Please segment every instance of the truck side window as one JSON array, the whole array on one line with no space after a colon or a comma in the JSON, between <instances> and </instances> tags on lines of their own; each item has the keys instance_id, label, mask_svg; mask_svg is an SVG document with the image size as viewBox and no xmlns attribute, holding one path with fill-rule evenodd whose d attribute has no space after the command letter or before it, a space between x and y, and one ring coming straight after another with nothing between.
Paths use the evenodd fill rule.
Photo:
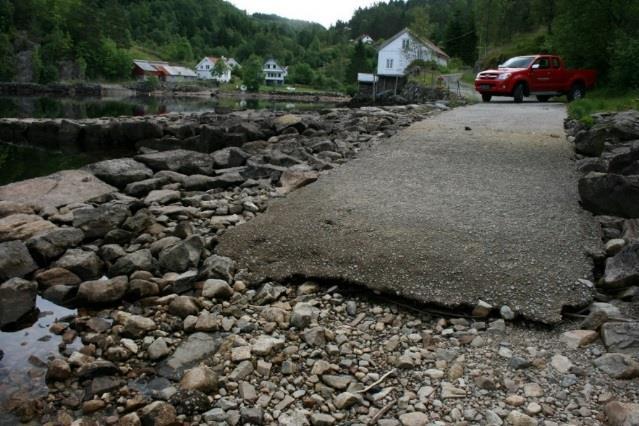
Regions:
<instances>
[{"instance_id":1,"label":"truck side window","mask_svg":"<svg viewBox=\"0 0 639 426\"><path fill-rule=\"evenodd\" d=\"M558 58L552 58L552 67L558 69L560 68L560 63Z\"/></svg>"},{"instance_id":2,"label":"truck side window","mask_svg":"<svg viewBox=\"0 0 639 426\"><path fill-rule=\"evenodd\" d=\"M535 63L539 64L539 69L547 69L550 67L548 58L541 58Z\"/></svg>"}]
</instances>

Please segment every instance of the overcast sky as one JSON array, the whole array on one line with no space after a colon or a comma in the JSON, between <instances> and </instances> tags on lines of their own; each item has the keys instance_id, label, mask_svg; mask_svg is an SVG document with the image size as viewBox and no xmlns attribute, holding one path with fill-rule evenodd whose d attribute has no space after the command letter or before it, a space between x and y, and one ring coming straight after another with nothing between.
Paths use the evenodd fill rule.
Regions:
<instances>
[{"instance_id":1,"label":"overcast sky","mask_svg":"<svg viewBox=\"0 0 639 426\"><path fill-rule=\"evenodd\" d=\"M323 0L315 1L293 0L228 0L233 4L240 9L245 10L250 14L257 12L262 13L279 15L287 18L318 22L328 28L338 20L347 21L351 18L355 10L360 7L372 5L380 0Z\"/></svg>"}]
</instances>

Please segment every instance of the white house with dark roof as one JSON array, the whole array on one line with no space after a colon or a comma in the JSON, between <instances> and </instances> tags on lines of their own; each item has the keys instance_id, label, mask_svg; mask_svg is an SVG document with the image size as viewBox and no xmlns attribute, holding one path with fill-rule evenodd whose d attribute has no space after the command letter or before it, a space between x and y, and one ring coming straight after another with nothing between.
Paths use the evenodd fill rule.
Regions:
<instances>
[{"instance_id":1,"label":"white house with dark roof","mask_svg":"<svg viewBox=\"0 0 639 426\"><path fill-rule=\"evenodd\" d=\"M405 28L397 34L389 39L380 46L378 50L378 59L377 74L381 76L402 77L405 75L406 68L415 60L433 61L442 66L446 66L450 58L445 52L429 40L417 36L407 28Z\"/></svg>"},{"instance_id":2,"label":"white house with dark roof","mask_svg":"<svg viewBox=\"0 0 639 426\"><path fill-rule=\"evenodd\" d=\"M218 57L214 57L205 57L197 64L195 69L199 79L208 80L216 80L219 82L226 83L230 82L232 75L232 70L240 67L239 63L233 58ZM214 74L215 65L221 60L226 64L226 71L221 75Z\"/></svg>"},{"instance_id":3,"label":"white house with dark roof","mask_svg":"<svg viewBox=\"0 0 639 426\"><path fill-rule=\"evenodd\" d=\"M275 59L271 58L265 62L263 66L263 71L266 85L283 85L288 74L288 67L283 67L279 65Z\"/></svg>"}]
</instances>

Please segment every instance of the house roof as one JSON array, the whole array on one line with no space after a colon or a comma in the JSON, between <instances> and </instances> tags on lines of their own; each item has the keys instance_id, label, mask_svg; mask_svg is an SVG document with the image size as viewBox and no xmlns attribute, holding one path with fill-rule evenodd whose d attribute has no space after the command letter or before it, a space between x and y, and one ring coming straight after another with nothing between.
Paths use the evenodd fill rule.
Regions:
<instances>
[{"instance_id":1,"label":"house roof","mask_svg":"<svg viewBox=\"0 0 639 426\"><path fill-rule=\"evenodd\" d=\"M162 71L160 67L161 67L168 64L167 62L157 61L138 60L134 60L133 63L144 71L149 72L155 72Z\"/></svg>"},{"instance_id":2,"label":"house roof","mask_svg":"<svg viewBox=\"0 0 639 426\"><path fill-rule=\"evenodd\" d=\"M378 51L382 50L394 41L406 33L425 46L433 50L438 56L443 57L449 59L450 57L440 48L431 41L426 39L421 38L409 29L405 28L383 43L378 49Z\"/></svg>"}]
</instances>

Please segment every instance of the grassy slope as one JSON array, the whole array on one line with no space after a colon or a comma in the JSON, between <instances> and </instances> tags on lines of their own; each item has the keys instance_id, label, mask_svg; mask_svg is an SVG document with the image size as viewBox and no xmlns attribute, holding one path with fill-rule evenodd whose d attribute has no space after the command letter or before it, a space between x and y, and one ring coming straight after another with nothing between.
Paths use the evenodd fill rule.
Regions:
<instances>
[{"instance_id":1,"label":"grassy slope","mask_svg":"<svg viewBox=\"0 0 639 426\"><path fill-rule=\"evenodd\" d=\"M609 89L601 88L588 93L586 98L573 102L568 105L568 113L570 117L580 120L588 124L592 123L591 114L599 112L608 112L621 111L631 109L635 109L639 110L639 90L624 92L613 91Z\"/></svg>"}]
</instances>

